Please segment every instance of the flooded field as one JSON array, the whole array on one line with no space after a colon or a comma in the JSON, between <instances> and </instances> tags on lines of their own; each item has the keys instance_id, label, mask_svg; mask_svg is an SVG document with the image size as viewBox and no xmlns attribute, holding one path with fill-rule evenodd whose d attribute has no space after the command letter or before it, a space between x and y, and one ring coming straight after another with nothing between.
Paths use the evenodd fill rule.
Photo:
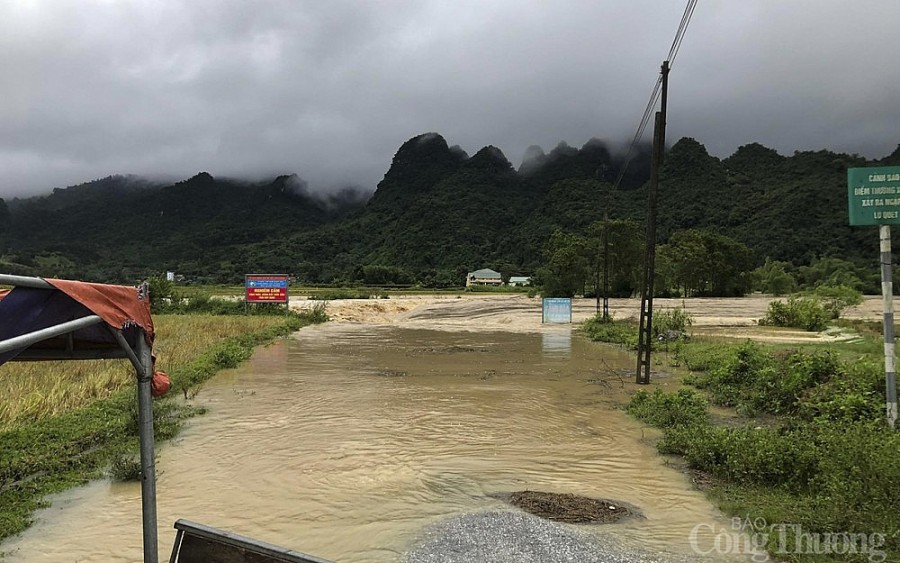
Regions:
<instances>
[{"instance_id":1,"label":"flooded field","mask_svg":"<svg viewBox=\"0 0 900 563\"><path fill-rule=\"evenodd\" d=\"M707 523L706 530L729 525L679 471L668 467L649 442L652 432L617 408L626 394L616 372L633 368L633 356L588 342L562 328L529 333L440 331L385 326L330 323L302 330L293 338L258 350L250 361L209 381L194 401L209 407L209 413L190 421L178 439L159 448L158 504L161 560L167 560L176 519L185 518L345 563L397 561L429 523L465 512L501 509L507 505L489 495L528 489L620 500L640 508L646 518L591 528L599 537L612 533L619 542L659 552L691 554L690 530ZM36 526L0 547L10 561L47 562L141 560L140 486L101 481L55 496L52 507L38 513Z\"/></svg>"}]
</instances>

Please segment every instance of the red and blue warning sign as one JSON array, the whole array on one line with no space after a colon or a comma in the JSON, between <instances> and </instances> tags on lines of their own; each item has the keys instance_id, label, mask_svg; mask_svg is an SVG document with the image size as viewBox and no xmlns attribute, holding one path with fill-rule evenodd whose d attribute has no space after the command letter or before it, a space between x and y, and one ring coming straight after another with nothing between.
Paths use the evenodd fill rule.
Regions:
<instances>
[{"instance_id":1,"label":"red and blue warning sign","mask_svg":"<svg viewBox=\"0 0 900 563\"><path fill-rule=\"evenodd\" d=\"M252 275L245 275L245 298L246 302L265 302L284 303L288 302L288 287L289 281L287 275L266 275L254 274Z\"/></svg>"}]
</instances>

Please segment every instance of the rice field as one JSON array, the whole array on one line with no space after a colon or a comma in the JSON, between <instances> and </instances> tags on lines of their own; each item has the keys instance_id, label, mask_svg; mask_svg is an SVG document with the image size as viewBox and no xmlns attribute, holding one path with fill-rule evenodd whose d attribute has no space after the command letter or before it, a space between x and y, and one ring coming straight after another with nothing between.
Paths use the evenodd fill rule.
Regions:
<instances>
[{"instance_id":1,"label":"rice field","mask_svg":"<svg viewBox=\"0 0 900 563\"><path fill-rule=\"evenodd\" d=\"M0 367L0 431L6 430L82 407L96 400L105 398L135 382L134 369L127 360L93 360L60 362L10 362ZM175 315L156 315L154 319L156 334L154 349L157 356L157 368L166 371L173 371L188 363L221 340L241 334L263 330L284 323L284 317L252 316Z\"/></svg>"}]
</instances>

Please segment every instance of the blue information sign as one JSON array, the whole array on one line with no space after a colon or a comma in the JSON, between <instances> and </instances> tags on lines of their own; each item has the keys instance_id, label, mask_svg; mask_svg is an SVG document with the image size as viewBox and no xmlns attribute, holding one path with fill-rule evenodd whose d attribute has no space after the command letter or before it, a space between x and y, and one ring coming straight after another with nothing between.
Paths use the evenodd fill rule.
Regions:
<instances>
[{"instance_id":1,"label":"blue information sign","mask_svg":"<svg viewBox=\"0 0 900 563\"><path fill-rule=\"evenodd\" d=\"M543 298L543 304L542 323L572 323L572 300L569 298Z\"/></svg>"}]
</instances>

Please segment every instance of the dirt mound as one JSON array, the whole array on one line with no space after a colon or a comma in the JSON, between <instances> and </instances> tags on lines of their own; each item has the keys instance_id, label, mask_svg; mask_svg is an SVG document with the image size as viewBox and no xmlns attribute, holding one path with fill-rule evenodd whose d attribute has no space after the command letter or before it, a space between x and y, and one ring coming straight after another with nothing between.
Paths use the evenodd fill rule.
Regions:
<instances>
[{"instance_id":1,"label":"dirt mound","mask_svg":"<svg viewBox=\"0 0 900 563\"><path fill-rule=\"evenodd\" d=\"M632 507L628 507L619 502L602 499L596 499L573 494L564 494L525 490L511 493L498 494L493 496L527 512L546 519L561 522L579 524L595 524L614 523L626 518L635 517L640 517L639 511Z\"/></svg>"}]
</instances>

